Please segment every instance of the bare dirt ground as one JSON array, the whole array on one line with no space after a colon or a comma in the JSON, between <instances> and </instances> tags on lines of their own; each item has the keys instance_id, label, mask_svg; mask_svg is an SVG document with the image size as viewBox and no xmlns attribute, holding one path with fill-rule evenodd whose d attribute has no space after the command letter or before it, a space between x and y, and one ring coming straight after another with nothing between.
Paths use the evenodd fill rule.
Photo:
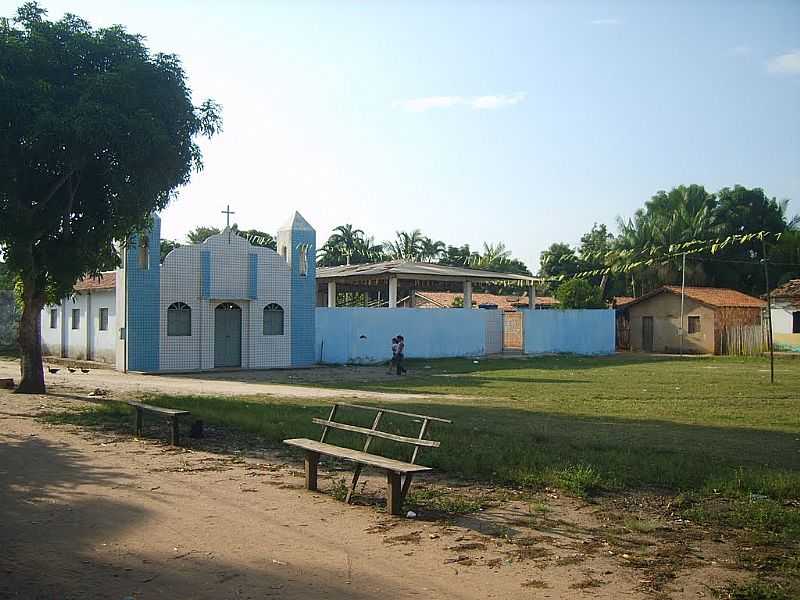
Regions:
<instances>
[{"instance_id":1,"label":"bare dirt ground","mask_svg":"<svg viewBox=\"0 0 800 600\"><path fill-rule=\"evenodd\" d=\"M160 441L42 422L40 415L85 406L85 390L53 385L49 396L21 396L0 392L0 598L48 599L249 598L311 599L332 598L520 599L537 598L711 598L710 588L739 577L732 569L734 550L728 543L661 510L657 527L648 533L626 529L614 504L590 504L547 491L535 499L515 500L513 494L484 511L451 520L423 514L411 519L392 518L375 506L348 506L326 494L341 474L331 464L321 479L321 494L303 490L301 465L292 455L272 450L257 452L207 446L193 439L188 448L171 448ZM623 514L652 517L653 511L630 498ZM367 494L384 495L381 478L367 476ZM423 477L419 485L459 485Z\"/></svg>"},{"instance_id":2,"label":"bare dirt ground","mask_svg":"<svg viewBox=\"0 0 800 600\"><path fill-rule=\"evenodd\" d=\"M299 370L284 370L218 371L207 373L145 375L134 373L123 373L110 369L107 365L91 364L88 374L77 370L73 374L59 361L51 365L60 371L54 374L45 372L46 385L92 390L96 388L111 389L118 393L137 393L150 392L179 395L214 395L218 396L269 395L286 398L299 398L318 399L335 398L368 399L388 401L423 399L431 396L423 394L388 393L311 387L314 382L335 379L342 370L347 370L346 379L352 381L372 381L377 378L388 379L393 375L387 375L384 368L370 367L317 367ZM18 359L0 358L0 378L14 378L17 382L20 376ZM283 381L296 379L303 387L274 382L275 377ZM85 361L74 365L88 366Z\"/></svg>"}]
</instances>

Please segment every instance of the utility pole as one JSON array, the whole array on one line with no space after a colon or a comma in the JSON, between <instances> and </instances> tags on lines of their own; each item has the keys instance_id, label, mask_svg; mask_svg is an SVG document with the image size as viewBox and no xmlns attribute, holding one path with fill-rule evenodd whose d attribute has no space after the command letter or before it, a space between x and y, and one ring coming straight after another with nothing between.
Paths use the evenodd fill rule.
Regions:
<instances>
[{"instance_id":1,"label":"utility pole","mask_svg":"<svg viewBox=\"0 0 800 600\"><path fill-rule=\"evenodd\" d=\"M685 280L686 253L683 253L682 260L682 276L681 297L680 320L680 356L683 357L685 336L684 317Z\"/></svg>"},{"instance_id":2,"label":"utility pole","mask_svg":"<svg viewBox=\"0 0 800 600\"><path fill-rule=\"evenodd\" d=\"M773 338L771 312L771 298L769 286L768 269L768 261L766 251L766 245L765 240L762 236L762 260L764 267L765 286L767 297L767 308L768 330L768 341L770 353L770 382L774 384L774 361Z\"/></svg>"}]
</instances>

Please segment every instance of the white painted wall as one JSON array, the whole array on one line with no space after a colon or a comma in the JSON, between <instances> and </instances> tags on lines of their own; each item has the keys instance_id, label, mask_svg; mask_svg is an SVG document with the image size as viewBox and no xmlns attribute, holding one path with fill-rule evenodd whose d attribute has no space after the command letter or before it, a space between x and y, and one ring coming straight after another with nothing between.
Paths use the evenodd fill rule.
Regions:
<instances>
[{"instance_id":1,"label":"white painted wall","mask_svg":"<svg viewBox=\"0 0 800 600\"><path fill-rule=\"evenodd\" d=\"M789 303L775 302L772 307L771 313L773 333L786 334L792 334L793 318L793 312L799 310L800 308L790 306Z\"/></svg>"},{"instance_id":2,"label":"white painted wall","mask_svg":"<svg viewBox=\"0 0 800 600\"><path fill-rule=\"evenodd\" d=\"M114 290L103 290L83 291L72 297L63 299L59 305L46 305L41 314L41 328L43 351L44 355L71 358L78 360L92 360L114 364L116 353L116 306ZM101 308L108 308L108 330L104 331L99 330L100 320L99 312ZM57 310L56 328L50 328L50 312L53 309ZM73 329L73 310L78 310L80 315L77 329Z\"/></svg>"}]
</instances>

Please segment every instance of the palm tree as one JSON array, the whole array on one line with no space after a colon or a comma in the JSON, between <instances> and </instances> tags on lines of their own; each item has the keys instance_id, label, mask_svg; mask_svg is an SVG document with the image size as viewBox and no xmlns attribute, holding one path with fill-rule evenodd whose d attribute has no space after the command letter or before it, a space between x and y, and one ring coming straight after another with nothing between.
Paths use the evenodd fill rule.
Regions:
<instances>
[{"instance_id":1,"label":"palm tree","mask_svg":"<svg viewBox=\"0 0 800 600\"><path fill-rule=\"evenodd\" d=\"M400 260L413 261L420 260L422 253L422 241L424 237L418 228L410 232L397 231L395 241L389 241L384 244L385 253L394 260Z\"/></svg>"},{"instance_id":2,"label":"palm tree","mask_svg":"<svg viewBox=\"0 0 800 600\"><path fill-rule=\"evenodd\" d=\"M421 252L420 257L423 262L435 262L445 255L446 245L441 241L434 241L426 236L421 239Z\"/></svg>"},{"instance_id":3,"label":"palm tree","mask_svg":"<svg viewBox=\"0 0 800 600\"><path fill-rule=\"evenodd\" d=\"M488 270L496 270L501 269L504 264L510 260L511 256L511 252L505 248L504 243L500 242L496 244L490 244L483 242L483 252L478 255L473 255L469 262L469 266L479 269Z\"/></svg>"},{"instance_id":4,"label":"palm tree","mask_svg":"<svg viewBox=\"0 0 800 600\"><path fill-rule=\"evenodd\" d=\"M374 238L365 234L363 230L354 228L353 224L344 224L336 227L326 243L320 248L318 262L319 266L335 266L349 264L360 264L379 261L383 259L382 246L374 243Z\"/></svg>"}]
</instances>

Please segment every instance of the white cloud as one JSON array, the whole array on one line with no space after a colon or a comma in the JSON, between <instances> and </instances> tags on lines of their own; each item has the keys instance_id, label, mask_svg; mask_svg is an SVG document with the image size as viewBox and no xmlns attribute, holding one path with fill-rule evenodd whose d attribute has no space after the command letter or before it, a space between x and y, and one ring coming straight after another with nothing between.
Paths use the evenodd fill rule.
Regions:
<instances>
[{"instance_id":1,"label":"white cloud","mask_svg":"<svg viewBox=\"0 0 800 600\"><path fill-rule=\"evenodd\" d=\"M516 105L525 99L525 92L507 95L502 94L470 97L466 96L435 96L416 98L405 100L398 103L403 109L412 112L421 112L441 108L450 108L456 106L467 106L475 110L491 110Z\"/></svg>"},{"instance_id":2,"label":"white cloud","mask_svg":"<svg viewBox=\"0 0 800 600\"><path fill-rule=\"evenodd\" d=\"M405 100L399 104L406 110L413 112L422 112L436 108L448 108L465 102L464 98L460 96L432 96Z\"/></svg>"},{"instance_id":3,"label":"white cloud","mask_svg":"<svg viewBox=\"0 0 800 600\"><path fill-rule=\"evenodd\" d=\"M591 21L591 25L608 26L613 26L622 24L622 20L616 17L609 17L607 18L602 18Z\"/></svg>"},{"instance_id":4,"label":"white cloud","mask_svg":"<svg viewBox=\"0 0 800 600\"><path fill-rule=\"evenodd\" d=\"M770 58L767 62L767 69L770 73L779 74L800 74L800 49L795 49L787 53Z\"/></svg>"},{"instance_id":5,"label":"white cloud","mask_svg":"<svg viewBox=\"0 0 800 600\"><path fill-rule=\"evenodd\" d=\"M473 97L470 101L470 106L474 109L496 109L514 105L523 101L525 97L525 93L517 93L512 95L493 95Z\"/></svg>"}]
</instances>

